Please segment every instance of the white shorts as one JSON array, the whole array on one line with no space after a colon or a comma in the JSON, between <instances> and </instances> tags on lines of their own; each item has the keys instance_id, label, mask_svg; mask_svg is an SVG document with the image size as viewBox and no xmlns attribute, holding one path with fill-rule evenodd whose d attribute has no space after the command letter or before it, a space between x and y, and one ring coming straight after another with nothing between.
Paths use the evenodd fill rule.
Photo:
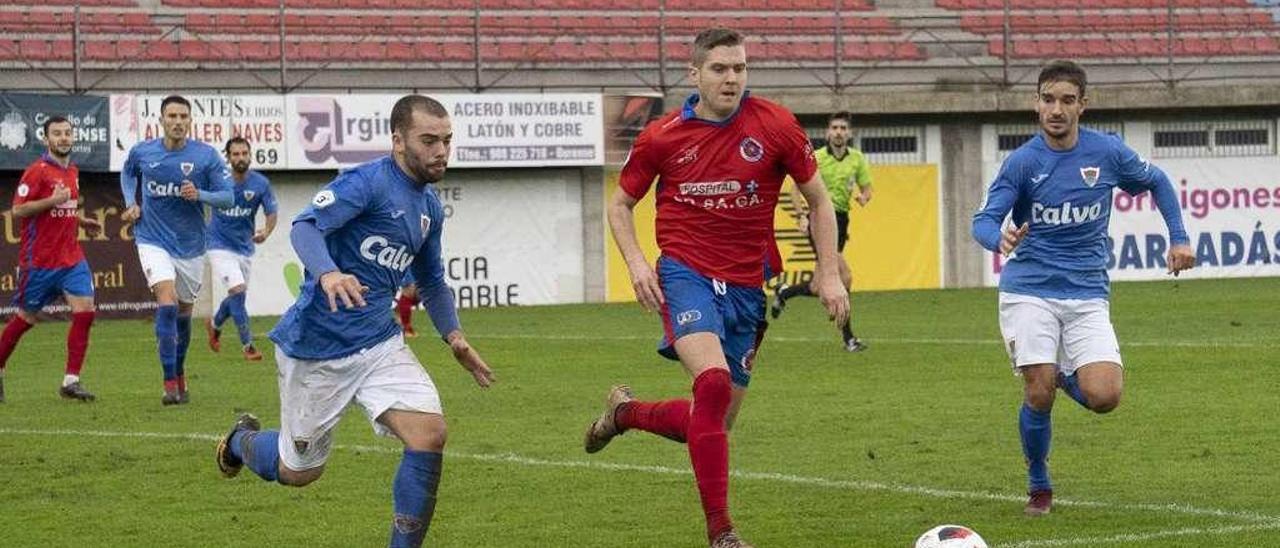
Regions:
<instances>
[{"instance_id":1,"label":"white shorts","mask_svg":"<svg viewBox=\"0 0 1280 548\"><path fill-rule=\"evenodd\" d=\"M221 282L227 290L246 283L249 279L252 258L222 249L211 249L207 253L212 270L213 277Z\"/></svg>"},{"instance_id":2,"label":"white shorts","mask_svg":"<svg viewBox=\"0 0 1280 548\"><path fill-rule=\"evenodd\" d=\"M442 408L436 387L413 353L405 344L402 335L397 336L353 355L338 359L313 361L290 358L277 347L276 353L279 375L278 379L281 403L281 429L278 445L281 462L290 470L299 471L316 468L324 464L331 449L332 433L347 406L353 401L363 409L375 432L385 436L393 436L389 429L376 421L386 410L394 409L442 415Z\"/></svg>"},{"instance_id":3,"label":"white shorts","mask_svg":"<svg viewBox=\"0 0 1280 548\"><path fill-rule=\"evenodd\" d=\"M149 287L153 287L162 281L174 281L178 300L184 303L194 303L201 289L204 266L204 255L186 259L175 258L162 248L148 244L138 243L137 248L140 262Z\"/></svg>"},{"instance_id":4,"label":"white shorts","mask_svg":"<svg viewBox=\"0 0 1280 548\"><path fill-rule=\"evenodd\" d=\"M1066 375L1072 375L1081 366L1096 362L1110 362L1122 365L1118 343L1109 316L1109 302L1105 299L1053 299L1001 292L999 296L999 322L1006 349L1016 373L1021 367L1038 364L1056 364L1059 371Z\"/></svg>"}]
</instances>

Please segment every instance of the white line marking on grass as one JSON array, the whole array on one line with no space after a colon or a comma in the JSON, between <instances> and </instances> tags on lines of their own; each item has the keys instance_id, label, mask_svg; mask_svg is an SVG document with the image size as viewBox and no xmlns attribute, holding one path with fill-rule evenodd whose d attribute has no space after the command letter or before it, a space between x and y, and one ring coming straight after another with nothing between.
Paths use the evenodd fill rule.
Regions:
<instances>
[{"instance_id":1,"label":"white line marking on grass","mask_svg":"<svg viewBox=\"0 0 1280 548\"><path fill-rule=\"evenodd\" d=\"M563 334L536 335L532 334L495 334L475 333L468 336L478 339L521 340L606 341L637 341L656 342L660 336L624 335L585 335ZM1280 343L1229 341L1145 341L1121 342L1121 347L1168 347L1191 348L1217 347L1234 348L1280 348ZM1003 348L1001 339L962 338L867 338L868 342L894 344L978 345ZM773 336L766 336L766 342L803 343L831 343L835 338Z\"/></svg>"},{"instance_id":2,"label":"white line marking on grass","mask_svg":"<svg viewBox=\"0 0 1280 548\"><path fill-rule=\"evenodd\" d=\"M861 480L845 480L777 473L734 470L730 475L741 480L796 484L831 489L859 491L877 491L951 499L960 499L1018 503L1025 503L1025 496L976 491L964 491ZM643 465L594 461L562 460L551 460L528 457L512 453L466 453L447 451L448 457L487 462L502 462L541 467L588 469L670 475L692 475L691 470L657 465ZM1179 503L1119 503L1066 499L1055 499L1055 505L1147 512L1158 512L1242 520L1280 527L1280 516L1269 516L1256 513L1197 507ZM47 436L87 436L92 437L174 439L201 441L214 441L221 439L220 435L185 433L92 431L22 429L0 428L0 434ZM403 450L396 447L339 444L334 447L345 450L398 454Z\"/></svg>"},{"instance_id":3,"label":"white line marking on grass","mask_svg":"<svg viewBox=\"0 0 1280 548\"><path fill-rule=\"evenodd\" d=\"M467 335L473 339L517 340L580 341L630 341L657 342L660 338L659 334L649 335L592 335L570 334L533 334L471 333ZM1280 348L1280 342L1218 341L1206 341L1173 340L1169 341L1121 341L1121 347L1227 348ZM990 346L994 348L1004 348L1001 339L965 338L894 338L868 338L867 342L881 344L962 345ZM836 339L832 337L812 337L766 336L766 342L795 343L833 343ZM24 346L60 346L64 344L63 339L39 339L28 342L24 342ZM115 338L111 342L125 342L148 343L154 342L155 338L145 337L143 338Z\"/></svg>"},{"instance_id":4,"label":"white line marking on grass","mask_svg":"<svg viewBox=\"0 0 1280 548\"><path fill-rule=\"evenodd\" d=\"M1064 546L1076 546L1080 545L1091 546L1103 544L1138 542L1175 537L1209 535L1222 535L1280 529L1280 522L1226 526L1203 528L1186 528L1146 533L1125 534L1106 537L1074 537L1055 539L1029 540L1015 543L994 545L998 548L1030 548Z\"/></svg>"}]
</instances>

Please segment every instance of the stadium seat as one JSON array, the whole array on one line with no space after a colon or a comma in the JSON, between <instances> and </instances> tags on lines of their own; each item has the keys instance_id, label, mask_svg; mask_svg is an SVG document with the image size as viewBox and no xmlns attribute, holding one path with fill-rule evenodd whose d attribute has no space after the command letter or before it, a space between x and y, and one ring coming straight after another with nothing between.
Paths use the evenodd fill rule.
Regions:
<instances>
[{"instance_id":1,"label":"stadium seat","mask_svg":"<svg viewBox=\"0 0 1280 548\"><path fill-rule=\"evenodd\" d=\"M213 58L210 53L210 48L207 43L196 40L183 40L178 45L178 53L184 61L207 61Z\"/></svg>"},{"instance_id":2,"label":"stadium seat","mask_svg":"<svg viewBox=\"0 0 1280 548\"><path fill-rule=\"evenodd\" d=\"M142 60L149 61L161 61L165 62L182 60L182 57L177 44L169 39L165 39L146 42L145 49L142 53Z\"/></svg>"},{"instance_id":3,"label":"stadium seat","mask_svg":"<svg viewBox=\"0 0 1280 548\"><path fill-rule=\"evenodd\" d=\"M25 13L14 11L0 11L0 30L16 33L26 31L27 27Z\"/></svg>"},{"instance_id":4,"label":"stadium seat","mask_svg":"<svg viewBox=\"0 0 1280 548\"><path fill-rule=\"evenodd\" d=\"M108 41L99 41L95 40L84 42L83 59L90 61L99 61L116 60L115 43Z\"/></svg>"},{"instance_id":5,"label":"stadium seat","mask_svg":"<svg viewBox=\"0 0 1280 548\"><path fill-rule=\"evenodd\" d=\"M443 60L448 61L472 61L474 58L473 44L465 42L447 42L442 45Z\"/></svg>"}]
</instances>

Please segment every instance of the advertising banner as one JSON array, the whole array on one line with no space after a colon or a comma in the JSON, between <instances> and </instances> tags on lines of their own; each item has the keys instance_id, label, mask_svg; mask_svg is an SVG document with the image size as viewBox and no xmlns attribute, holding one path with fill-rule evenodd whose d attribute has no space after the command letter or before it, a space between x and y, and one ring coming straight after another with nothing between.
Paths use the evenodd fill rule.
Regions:
<instances>
[{"instance_id":1,"label":"advertising banner","mask_svg":"<svg viewBox=\"0 0 1280 548\"><path fill-rule=\"evenodd\" d=\"M44 143L43 124L52 116L64 116L73 124L75 140L71 156L82 172L103 172L109 169L109 120L106 97L0 93L0 169L23 170L47 150Z\"/></svg>"},{"instance_id":2,"label":"advertising banner","mask_svg":"<svg viewBox=\"0 0 1280 548\"><path fill-rule=\"evenodd\" d=\"M602 96L598 94L478 94L474 95L433 95L450 113L453 135L450 168L480 168L546 166L598 166L604 163ZM401 94L380 95L290 95L287 99L288 168L293 169L329 169L359 164L389 152L391 145L390 112Z\"/></svg>"},{"instance_id":3,"label":"advertising banner","mask_svg":"<svg viewBox=\"0 0 1280 548\"><path fill-rule=\"evenodd\" d=\"M285 124L285 97L277 95L190 95L185 97L191 104L192 125L189 137L208 144L222 152L227 140L235 136L243 137L249 141L253 150L253 166L256 170L286 169ZM111 170L120 171L131 147L138 142L163 137L160 108L165 95L112 95L110 99L110 119L113 142L110 161Z\"/></svg>"}]
</instances>

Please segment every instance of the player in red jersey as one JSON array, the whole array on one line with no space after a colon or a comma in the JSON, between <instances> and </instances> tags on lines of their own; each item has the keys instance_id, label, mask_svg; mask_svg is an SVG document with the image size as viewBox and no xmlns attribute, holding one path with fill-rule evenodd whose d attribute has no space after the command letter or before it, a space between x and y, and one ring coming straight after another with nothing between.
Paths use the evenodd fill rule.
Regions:
<instances>
[{"instance_id":1,"label":"player in red jersey","mask_svg":"<svg viewBox=\"0 0 1280 548\"><path fill-rule=\"evenodd\" d=\"M740 33L719 27L700 32L693 45L689 77L698 89L681 108L649 124L637 139L621 173L620 190L612 198L607 211L612 234L625 259L637 298L646 309L661 314L665 333L658 352L680 362L693 378L693 399L637 402L626 385L615 386L608 395L606 411L588 427L584 446L589 454L601 450L614 436L635 428L686 443L705 515L711 547L748 547L735 532L728 511L728 430L732 425L750 380L753 359L766 327L763 282L781 270L781 262L773 235L774 212L784 177L790 174L814 208L812 225L818 259L815 287L831 318L843 325L848 316L848 297L839 278L834 211L816 167L812 146L794 115L783 107L747 94L746 56ZM657 177L657 240L661 252L655 272L636 240L633 209Z\"/></svg>"},{"instance_id":2,"label":"player in red jersey","mask_svg":"<svg viewBox=\"0 0 1280 548\"><path fill-rule=\"evenodd\" d=\"M81 386L79 378L88 344L90 330L94 317L93 280L78 239L81 226L92 234L101 229L99 222L80 216L79 209L78 167L71 162L70 155L74 140L74 127L65 117L52 116L43 124L44 138L48 151L26 169L17 187L13 201L12 215L20 219L19 282L13 303L19 308L0 334L0 402L4 401L3 375L8 359L21 338L38 320L36 315L46 304L63 295L72 312L71 324L67 339L67 359L64 379L60 392L61 397L91 402L96 397Z\"/></svg>"}]
</instances>

